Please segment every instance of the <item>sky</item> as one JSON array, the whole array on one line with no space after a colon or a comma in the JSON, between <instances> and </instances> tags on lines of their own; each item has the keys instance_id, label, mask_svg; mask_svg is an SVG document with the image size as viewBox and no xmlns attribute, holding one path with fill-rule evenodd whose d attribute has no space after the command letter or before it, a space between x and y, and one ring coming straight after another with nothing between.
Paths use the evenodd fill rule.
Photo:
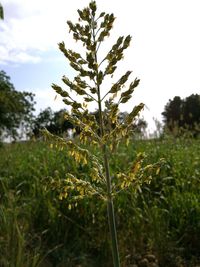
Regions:
<instances>
[{"instance_id":1,"label":"sky","mask_svg":"<svg viewBox=\"0 0 200 267\"><path fill-rule=\"evenodd\" d=\"M132 38L131 45L126 51L123 61L119 63L119 69L117 74L123 74L128 70L132 71L131 79L140 78L140 84L136 89L130 102L123 107L121 111L130 111L133 106L142 102L146 105L142 115L149 124L149 129L154 129L154 118L162 122L162 113L167 102L177 96L184 98L194 93L200 93L200 0L125 0L121 1L111 0L97 0L98 12L114 13L116 20L110 37L100 51L100 56L106 53L119 36L131 34ZM51 87L52 82L62 86L61 79L63 75L73 79L74 72L70 68L66 59L58 48L58 43L64 41L67 47L79 52L84 52L84 48L74 42L69 32L66 21L78 22L77 10L87 6L90 0L33 0L0 0L4 8L5 21L0 21L0 70L4 70L10 77L16 90L34 92L36 103L36 113L49 106L55 111L65 107L60 98L55 98L55 93ZM114 77L110 84L118 79Z\"/></svg>"}]
</instances>

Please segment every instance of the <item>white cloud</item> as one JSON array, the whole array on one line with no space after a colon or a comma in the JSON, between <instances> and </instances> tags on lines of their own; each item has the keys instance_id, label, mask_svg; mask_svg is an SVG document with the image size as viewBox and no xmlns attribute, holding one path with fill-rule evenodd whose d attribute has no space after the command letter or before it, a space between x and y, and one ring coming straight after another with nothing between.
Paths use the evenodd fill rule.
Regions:
<instances>
[{"instance_id":1,"label":"white cloud","mask_svg":"<svg viewBox=\"0 0 200 267\"><path fill-rule=\"evenodd\" d=\"M36 56L32 56L27 53L20 51L19 52L15 51L14 52L13 54L11 50L10 56L14 58L13 62L18 63L18 62L23 63L29 63L27 62L34 63L38 63L40 60L40 58Z\"/></svg>"},{"instance_id":2,"label":"white cloud","mask_svg":"<svg viewBox=\"0 0 200 267\"><path fill-rule=\"evenodd\" d=\"M6 54L0 53L0 63L11 62L18 60L19 63L24 63L28 61L32 63L34 62L38 62L38 52L47 51L53 49L57 49L57 43L63 40L66 34L66 20L70 17L70 13L73 9L76 13L77 5L76 7L77 1L73 1L74 8L68 6L68 1L64 0L57 1L53 0L51 1L45 0L41 1L37 0L33 1L27 0L6 0L2 1L5 12L5 20L0 25L0 32L1 36L0 41L0 51L6 50ZM20 55L26 55L26 60Z\"/></svg>"},{"instance_id":3,"label":"white cloud","mask_svg":"<svg viewBox=\"0 0 200 267\"><path fill-rule=\"evenodd\" d=\"M133 47L132 47L130 64L135 67L134 61L152 65L156 68L153 62L149 62L154 60L156 64L161 64L160 60L167 60L169 65L169 59L180 60L182 55L188 54L188 50L193 49L198 49L200 42L198 35L198 26L200 22L198 11L199 1L180 0L174 1L146 0L134 1L124 0L123 2L114 0L106 1L97 0L99 10L106 10L115 14L117 18L112 36L116 36L130 33L133 37ZM76 10L88 4L89 0L75 0L71 1L63 0L2 0L5 11L5 21L0 24L1 30L0 46L6 47L7 51L14 50L21 52L31 53L31 60L34 56L38 57L38 51L46 51L52 49L57 49L57 43L67 38L67 31L66 20L73 19L76 15ZM196 62L200 57L200 55L196 55ZM66 41L71 43L71 39ZM1 61L2 55L0 56Z\"/></svg>"},{"instance_id":4,"label":"white cloud","mask_svg":"<svg viewBox=\"0 0 200 267\"><path fill-rule=\"evenodd\" d=\"M131 34L133 38L132 43L126 54L124 61L120 63L119 72L123 72L128 69L133 70L133 77L138 76L141 80L141 84L134 94L134 99L135 103L142 101L149 107L152 117L161 112L169 98L173 98L176 94L184 97L192 93L199 93L200 81L199 68L200 70L200 41L199 28L200 22L199 9L200 5L199 0L170 0L166 1L154 0L136 0L132 1L128 0L119 1L113 0L108 1L96 0L100 11L104 10L109 12L113 12L117 19L110 40L104 47L103 52L108 48L119 35ZM73 42L68 37L66 20L70 19L76 21L76 10L87 5L90 0L75 0L71 1L63 0L1 0L5 10L5 21L0 23L0 63L5 64L30 62L35 63L43 59L43 52L53 49L57 49L57 43L65 39L67 46L72 46ZM78 50L82 48L79 44Z\"/></svg>"}]
</instances>

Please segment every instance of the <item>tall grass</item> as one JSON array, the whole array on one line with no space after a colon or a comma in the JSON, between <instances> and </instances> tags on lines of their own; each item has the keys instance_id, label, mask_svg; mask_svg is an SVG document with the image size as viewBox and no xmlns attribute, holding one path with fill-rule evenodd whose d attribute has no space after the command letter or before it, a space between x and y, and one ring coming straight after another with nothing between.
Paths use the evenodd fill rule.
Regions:
<instances>
[{"instance_id":1,"label":"tall grass","mask_svg":"<svg viewBox=\"0 0 200 267\"><path fill-rule=\"evenodd\" d=\"M82 166L75 167L74 163L67 157L67 153L50 149L48 145L41 142L27 142L27 143L4 145L0 150L0 266L75 266L79 264L83 266L111 266L112 260L108 254L109 240L107 236L107 230L106 209L105 205L84 200L73 210L68 209L68 200L64 202L59 201L57 193L49 188L49 182L52 176L62 181L66 172L82 173ZM127 266L137 260L132 255L154 253L159 260L161 266L175 266L182 258L189 266L193 266L193 262L198 261L200 246L199 242L200 230L200 194L200 155L199 151L200 140L186 139L165 139L163 140L139 141L126 147L121 145L118 157L111 159L111 168L126 169L129 161L134 159L138 151L145 151L147 155L145 164L152 163L161 158L165 158L166 163L161 169L159 173L154 173L151 184L143 186L137 194L132 194L131 189L117 196L116 201L116 220L119 233L120 252L122 256L122 266Z\"/></svg>"}]
</instances>

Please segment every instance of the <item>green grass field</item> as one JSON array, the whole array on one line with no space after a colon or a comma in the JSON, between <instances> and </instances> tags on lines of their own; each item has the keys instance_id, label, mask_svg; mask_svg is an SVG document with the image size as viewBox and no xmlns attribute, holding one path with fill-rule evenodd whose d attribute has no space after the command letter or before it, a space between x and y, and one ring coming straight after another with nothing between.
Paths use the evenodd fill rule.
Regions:
<instances>
[{"instance_id":1,"label":"green grass field","mask_svg":"<svg viewBox=\"0 0 200 267\"><path fill-rule=\"evenodd\" d=\"M85 199L78 203L76 207L70 210L68 199L61 201L58 197L58 193L52 189L49 180L53 177L59 180L65 178L66 172L71 172L87 179L87 167L77 166L64 150L51 149L47 143L39 142L20 143L3 145L0 149L0 266L5 267L9 266L18 267L79 266L112 267L112 256L110 250L109 232L107 224L106 204L100 201ZM199 260L200 242L200 139L164 139L160 140L133 141L128 147L121 145L117 157L111 158L111 170L127 169L127 168L138 152L146 152L145 164L153 164L161 158L166 159L160 170L152 176L152 183L143 185L136 193L130 189L118 195L115 200L116 221L122 266L127 267L137 263L138 259L147 254L153 254L158 260L159 266L166 267L197 266Z\"/></svg>"}]
</instances>

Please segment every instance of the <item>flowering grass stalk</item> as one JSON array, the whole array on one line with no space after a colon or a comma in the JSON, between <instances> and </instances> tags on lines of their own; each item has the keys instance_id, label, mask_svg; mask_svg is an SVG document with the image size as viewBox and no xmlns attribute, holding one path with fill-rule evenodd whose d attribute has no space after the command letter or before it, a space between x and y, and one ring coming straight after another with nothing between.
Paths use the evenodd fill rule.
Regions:
<instances>
[{"instance_id":1,"label":"flowering grass stalk","mask_svg":"<svg viewBox=\"0 0 200 267\"><path fill-rule=\"evenodd\" d=\"M123 59L124 51L129 47L131 40L131 36L120 36L105 56L100 59L99 52L104 41L109 37L115 18L113 14L107 14L104 12L97 14L97 7L95 1L91 1L88 7L78 11L79 18L78 23L67 22L71 33L76 42L81 42L85 50L82 54L66 48L65 43L61 42L58 46L77 74L72 81L67 77L63 76L62 80L66 86L65 89L55 84L52 85L53 89L62 97L65 104L70 107L70 112L64 117L71 122L79 132L79 145L74 140L66 140L60 137L52 135L46 131L46 136L53 140L53 144L61 149L67 147L70 155L74 158L77 163L83 166L89 164L89 172L87 180L82 179L70 173L66 174L66 178L61 181L52 181L54 187L59 188L59 197L61 200L66 198L71 199L70 210L80 200L84 198L95 197L107 202L107 207L108 219L111 238L113 261L115 267L120 266L113 200L117 193L128 188L130 186L134 186L136 190L140 184L145 181L148 182L150 178L139 175L143 155L139 154L137 159L126 172L111 173L109 165L109 157L115 154L119 143L123 140L128 141L133 128L133 124L144 105L141 103L133 108L131 112L123 118L119 117L120 106L125 104L131 99L134 89L138 86L139 82L137 78L127 86L126 84L131 74L131 71L127 71L118 79L113 83L118 62ZM93 154L87 149L85 149L86 145L96 147L99 152L97 156ZM110 77L112 80L112 85L106 91L104 86L105 79ZM95 106L97 110L96 114L89 112L89 105Z\"/></svg>"}]
</instances>

